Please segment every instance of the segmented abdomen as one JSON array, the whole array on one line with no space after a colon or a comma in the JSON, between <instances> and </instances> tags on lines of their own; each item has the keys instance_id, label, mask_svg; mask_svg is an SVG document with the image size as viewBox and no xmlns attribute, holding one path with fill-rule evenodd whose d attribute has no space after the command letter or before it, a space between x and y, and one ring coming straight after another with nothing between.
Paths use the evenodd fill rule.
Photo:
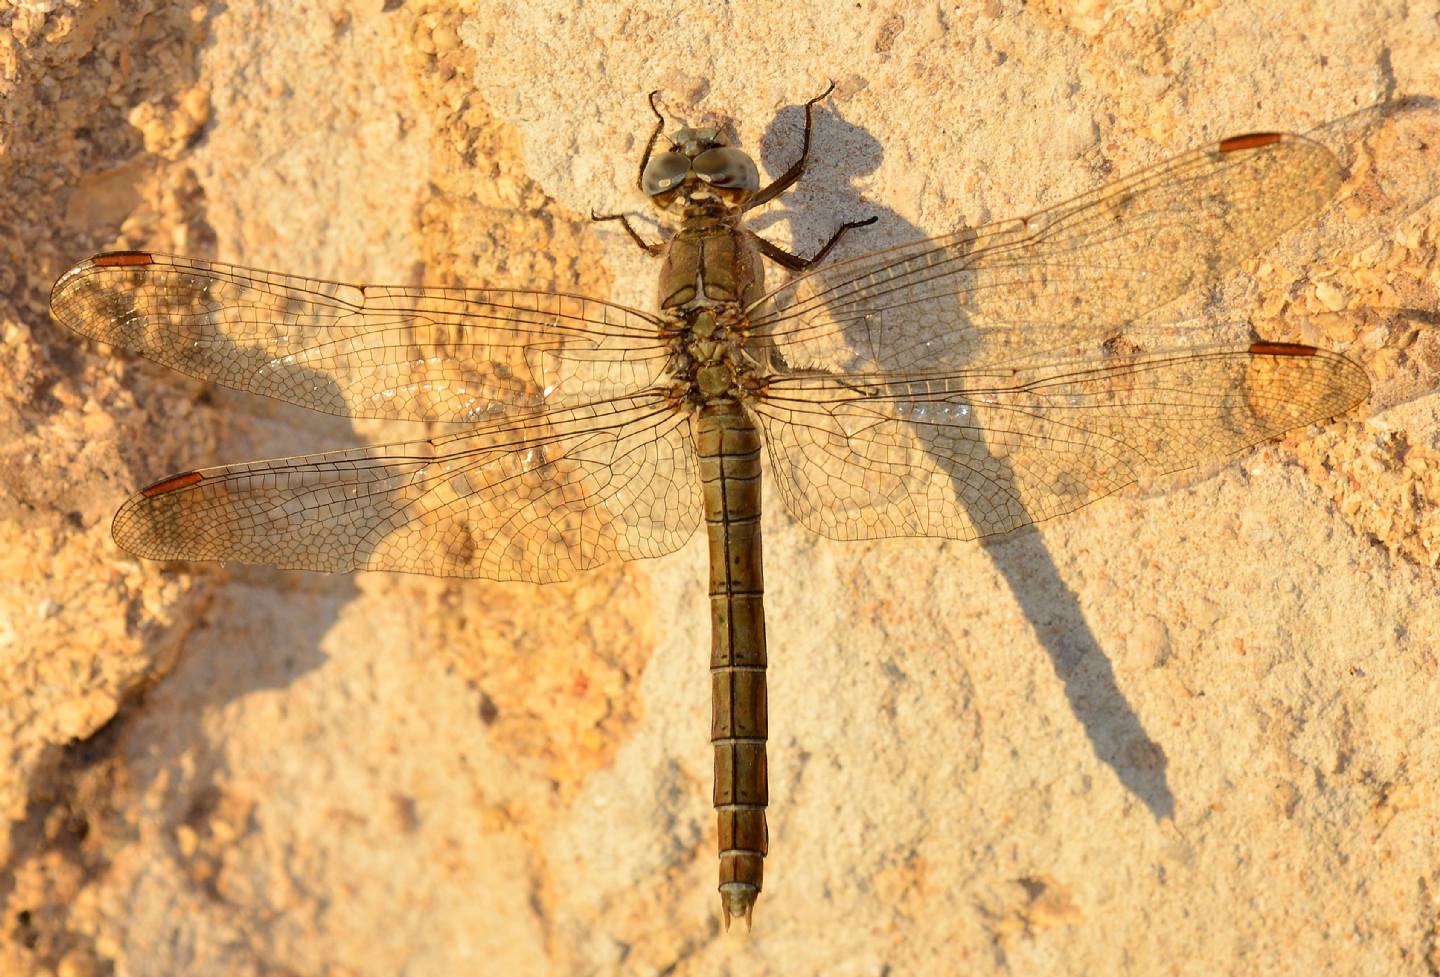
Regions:
<instances>
[{"instance_id":1,"label":"segmented abdomen","mask_svg":"<svg viewBox=\"0 0 1440 977\"><path fill-rule=\"evenodd\" d=\"M765 669L766 663L760 521L760 435L738 403L724 402L701 407L697 420L697 443L704 489L705 514L710 551L710 594L712 613L712 741L714 748L714 803L717 814L720 855L720 889L727 925L732 915L748 918L762 885L767 833L764 810L768 800L765 742L767 734Z\"/></svg>"}]
</instances>

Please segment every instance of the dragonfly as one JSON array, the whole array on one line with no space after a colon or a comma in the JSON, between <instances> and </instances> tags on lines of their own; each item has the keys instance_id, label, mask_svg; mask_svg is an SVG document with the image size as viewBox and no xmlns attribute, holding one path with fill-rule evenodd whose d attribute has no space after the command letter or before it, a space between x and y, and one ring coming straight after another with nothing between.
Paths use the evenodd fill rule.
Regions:
<instances>
[{"instance_id":1,"label":"dragonfly","mask_svg":"<svg viewBox=\"0 0 1440 977\"><path fill-rule=\"evenodd\" d=\"M659 108L635 180L670 236L648 242L625 214L600 215L662 261L655 312L545 290L356 285L143 251L101 252L64 272L51 293L52 316L75 332L198 378L340 416L426 422L443 433L401 442L191 470L158 479L122 503L112 526L119 547L148 560L231 561L319 571L381 570L498 580L557 581L613 561L659 557L680 548L703 524L709 547L711 722L722 916L751 922L768 846L766 643L760 525L762 453L783 506L803 527L835 540L990 537L1074 511L1145 478L1209 465L1293 429L1343 414L1369 395L1365 370L1337 352L1281 341L1123 343L1128 325L1220 279L1326 205L1341 184L1342 167L1330 150L1297 134L1253 133L1211 143L1032 214L824 264L835 244L866 221L846 222L808 259L780 248L746 227L744 217L800 180L810 155L813 108L830 90L806 103L799 160L763 187L755 161L714 128L681 128L660 143L667 122ZM766 259L794 274L767 289Z\"/></svg>"}]
</instances>

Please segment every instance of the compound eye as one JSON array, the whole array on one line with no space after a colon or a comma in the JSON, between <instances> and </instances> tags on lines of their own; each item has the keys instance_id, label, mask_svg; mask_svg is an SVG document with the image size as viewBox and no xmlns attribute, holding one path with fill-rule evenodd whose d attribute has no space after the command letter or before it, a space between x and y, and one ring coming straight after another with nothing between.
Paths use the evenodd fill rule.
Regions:
<instances>
[{"instance_id":1,"label":"compound eye","mask_svg":"<svg viewBox=\"0 0 1440 977\"><path fill-rule=\"evenodd\" d=\"M676 152L664 152L651 158L643 171L641 185L647 196L656 196L675 188L684 180L691 167L691 160L683 154Z\"/></svg>"},{"instance_id":2,"label":"compound eye","mask_svg":"<svg viewBox=\"0 0 1440 977\"><path fill-rule=\"evenodd\" d=\"M759 174L756 166L748 155L733 147L720 147L707 150L694 159L692 167L698 177L712 186L753 191L759 189Z\"/></svg>"}]
</instances>

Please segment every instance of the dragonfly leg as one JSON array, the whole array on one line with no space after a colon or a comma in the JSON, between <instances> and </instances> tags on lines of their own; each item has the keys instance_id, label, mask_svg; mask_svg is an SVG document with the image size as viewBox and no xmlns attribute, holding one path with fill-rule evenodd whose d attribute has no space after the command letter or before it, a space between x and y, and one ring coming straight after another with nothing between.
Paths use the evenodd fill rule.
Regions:
<instances>
[{"instance_id":1,"label":"dragonfly leg","mask_svg":"<svg viewBox=\"0 0 1440 977\"><path fill-rule=\"evenodd\" d=\"M785 191L801 177L809 155L813 122L813 106L828 96L835 89L832 81L825 91L805 104L805 121L800 158L779 177L767 186L759 190L745 205L743 209L747 211L770 201Z\"/></svg>"},{"instance_id":2,"label":"dragonfly leg","mask_svg":"<svg viewBox=\"0 0 1440 977\"><path fill-rule=\"evenodd\" d=\"M649 162L656 144L663 131L665 120L656 103L657 90L650 92L648 98L649 104L657 119L656 127L652 130L638 167L636 187L644 192L643 179L645 169Z\"/></svg>"},{"instance_id":3,"label":"dragonfly leg","mask_svg":"<svg viewBox=\"0 0 1440 977\"><path fill-rule=\"evenodd\" d=\"M753 235L758 247L765 256L786 268L793 271L803 271L821 262L849 230L870 225L876 222L878 218L873 216L865 220L843 223L816 254L809 258L805 258L787 251L757 235Z\"/></svg>"},{"instance_id":4,"label":"dragonfly leg","mask_svg":"<svg viewBox=\"0 0 1440 977\"><path fill-rule=\"evenodd\" d=\"M648 243L643 238L634 228L624 214L597 215L592 209L591 218L593 222L619 221L624 229L633 241L643 250L652 256L660 254L664 247L664 242Z\"/></svg>"}]
</instances>

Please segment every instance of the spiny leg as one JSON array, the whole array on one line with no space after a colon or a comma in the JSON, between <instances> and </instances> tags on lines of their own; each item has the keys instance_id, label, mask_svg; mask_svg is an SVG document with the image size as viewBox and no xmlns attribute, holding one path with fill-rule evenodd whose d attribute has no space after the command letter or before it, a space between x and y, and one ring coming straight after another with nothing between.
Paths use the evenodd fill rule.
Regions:
<instances>
[{"instance_id":1,"label":"spiny leg","mask_svg":"<svg viewBox=\"0 0 1440 977\"><path fill-rule=\"evenodd\" d=\"M765 256L786 268L793 271L804 271L821 262L849 230L874 224L879 218L873 216L865 220L844 223L812 257L805 258L787 251L757 235L752 234L757 245Z\"/></svg>"},{"instance_id":2,"label":"spiny leg","mask_svg":"<svg viewBox=\"0 0 1440 977\"><path fill-rule=\"evenodd\" d=\"M663 131L665 120L656 103L657 90L649 93L648 102L658 121L648 139L638 167L636 185L644 193L643 180L644 171L650 160L655 145ZM663 241L653 244L646 242L634 228L624 214L597 215L592 208L591 217L593 222L620 221L625 231L637 246L652 256L660 253L664 246Z\"/></svg>"},{"instance_id":3,"label":"spiny leg","mask_svg":"<svg viewBox=\"0 0 1440 977\"><path fill-rule=\"evenodd\" d=\"M627 216L623 214L616 214L598 215L592 210L590 219L594 222L619 221L630 238L644 251L652 256L660 254L664 247L664 242L648 243L643 238L634 228L629 221Z\"/></svg>"},{"instance_id":4,"label":"spiny leg","mask_svg":"<svg viewBox=\"0 0 1440 977\"><path fill-rule=\"evenodd\" d=\"M748 210L773 199L793 185L803 174L810 150L813 121L813 106L831 94L835 87L832 81L824 92L805 103L805 120L800 158L778 178L760 191L747 202L744 209ZM821 262L849 230L875 223L876 216L865 220L845 223L837 230L814 256L807 258L788 252L757 235L753 236L762 253L777 263L792 271L803 271Z\"/></svg>"},{"instance_id":5,"label":"spiny leg","mask_svg":"<svg viewBox=\"0 0 1440 977\"><path fill-rule=\"evenodd\" d=\"M657 118L657 122L648 139L637 173L636 187L644 192L643 177L645 169L649 162L655 145L663 131L665 120L655 101L658 94L658 89L649 93L648 100L651 108Z\"/></svg>"},{"instance_id":6,"label":"spiny leg","mask_svg":"<svg viewBox=\"0 0 1440 977\"><path fill-rule=\"evenodd\" d=\"M744 206L747 211L770 201L785 191L801 177L809 154L813 121L813 106L828 96L834 89L833 80L824 92L805 103L805 121L800 158L776 180L756 193Z\"/></svg>"}]
</instances>

